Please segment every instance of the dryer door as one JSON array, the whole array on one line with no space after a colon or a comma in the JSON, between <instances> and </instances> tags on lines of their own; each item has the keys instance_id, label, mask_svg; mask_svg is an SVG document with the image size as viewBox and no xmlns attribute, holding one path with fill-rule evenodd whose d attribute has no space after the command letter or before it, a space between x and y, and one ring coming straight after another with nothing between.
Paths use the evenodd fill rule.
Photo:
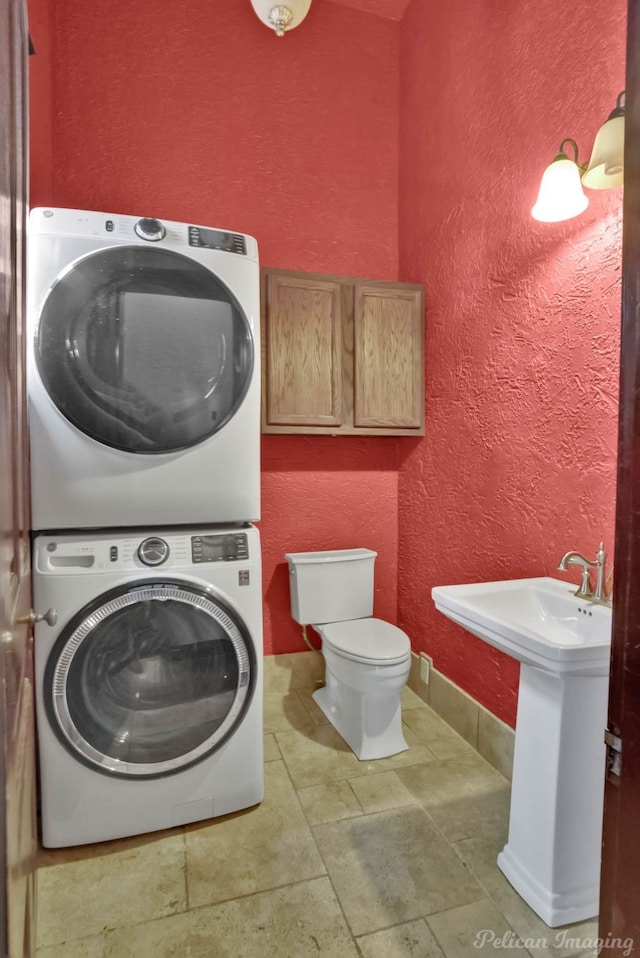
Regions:
<instances>
[{"instance_id":1,"label":"dryer door","mask_svg":"<svg viewBox=\"0 0 640 958\"><path fill-rule=\"evenodd\" d=\"M184 255L150 247L115 247L96 252L77 261L52 285L40 313L36 345L36 361L47 392L61 413L80 430L103 444L128 452L157 454L180 450L201 443L223 427L241 405L250 383L255 358L250 323L234 295L211 271Z\"/></svg>"},{"instance_id":2,"label":"dryer door","mask_svg":"<svg viewBox=\"0 0 640 958\"><path fill-rule=\"evenodd\" d=\"M80 760L104 773L125 777L156 777L176 772L203 759L221 746L242 721L255 687L255 654L248 630L237 614L213 593L179 580L150 580L114 589L83 609L62 631L47 663L43 691L49 722L66 748Z\"/></svg>"}]
</instances>

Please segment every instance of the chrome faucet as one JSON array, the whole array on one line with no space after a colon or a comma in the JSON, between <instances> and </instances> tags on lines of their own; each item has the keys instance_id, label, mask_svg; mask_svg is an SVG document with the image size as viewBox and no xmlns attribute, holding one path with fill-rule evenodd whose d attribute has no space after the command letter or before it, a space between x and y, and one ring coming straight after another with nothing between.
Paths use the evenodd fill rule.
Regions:
<instances>
[{"instance_id":1,"label":"chrome faucet","mask_svg":"<svg viewBox=\"0 0 640 958\"><path fill-rule=\"evenodd\" d=\"M602 541L597 551L595 561L589 561L579 553L574 551L567 552L562 558L558 566L558 570L567 571L569 566L575 565L581 568L581 583L574 595L594 603L607 605L611 604L611 599L607 591L607 583L609 578L606 574L606 554ZM594 589L592 584L590 569L596 568L596 584Z\"/></svg>"}]
</instances>

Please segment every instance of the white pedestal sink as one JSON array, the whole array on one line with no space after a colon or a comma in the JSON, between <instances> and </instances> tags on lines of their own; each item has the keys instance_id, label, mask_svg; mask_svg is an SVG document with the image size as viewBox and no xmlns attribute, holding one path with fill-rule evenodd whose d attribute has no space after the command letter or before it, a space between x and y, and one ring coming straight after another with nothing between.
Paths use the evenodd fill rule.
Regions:
<instances>
[{"instance_id":1,"label":"white pedestal sink","mask_svg":"<svg viewBox=\"0 0 640 958\"><path fill-rule=\"evenodd\" d=\"M577 599L568 583L548 577L488 583L437 587L431 591L437 609L470 632L521 662L508 843L498 857L498 866L525 901L551 927L591 918L598 914L602 818L605 764L604 730L606 726L611 627L611 609Z\"/></svg>"}]
</instances>

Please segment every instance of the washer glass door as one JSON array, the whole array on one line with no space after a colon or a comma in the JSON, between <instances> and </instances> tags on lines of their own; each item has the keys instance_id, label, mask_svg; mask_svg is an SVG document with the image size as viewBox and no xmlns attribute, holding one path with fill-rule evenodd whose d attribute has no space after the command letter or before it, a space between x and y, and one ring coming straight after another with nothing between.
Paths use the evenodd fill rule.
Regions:
<instances>
[{"instance_id":1,"label":"washer glass door","mask_svg":"<svg viewBox=\"0 0 640 958\"><path fill-rule=\"evenodd\" d=\"M200 443L222 428L240 407L249 386L255 359L252 333L248 319L235 296L210 270L184 255L157 248L123 246L98 251L75 262L52 284L40 313L35 358L44 386L60 412L82 432L103 444L128 452L156 454L176 451Z\"/></svg>"},{"instance_id":2,"label":"washer glass door","mask_svg":"<svg viewBox=\"0 0 640 958\"><path fill-rule=\"evenodd\" d=\"M247 627L218 596L178 580L151 580L115 589L83 609L62 631L48 660L43 691L49 719L60 740L78 759L104 773L130 777L150 777L173 773L195 763L219 748L241 722L254 690L255 658Z\"/></svg>"}]
</instances>

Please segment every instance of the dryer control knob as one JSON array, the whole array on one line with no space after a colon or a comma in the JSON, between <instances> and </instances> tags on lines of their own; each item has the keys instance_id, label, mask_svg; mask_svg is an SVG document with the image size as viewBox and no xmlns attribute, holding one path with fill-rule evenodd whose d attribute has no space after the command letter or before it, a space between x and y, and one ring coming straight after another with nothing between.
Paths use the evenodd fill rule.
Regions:
<instances>
[{"instance_id":1,"label":"dryer control knob","mask_svg":"<svg viewBox=\"0 0 640 958\"><path fill-rule=\"evenodd\" d=\"M135 224L134 229L135 233L142 239L152 242L157 242L163 239L166 234L166 229L162 223L158 220L153 218L142 218Z\"/></svg>"},{"instance_id":2,"label":"dryer control knob","mask_svg":"<svg viewBox=\"0 0 640 958\"><path fill-rule=\"evenodd\" d=\"M138 548L137 553L139 558L142 563L148 566L158 566L164 563L167 559L170 553L169 547L166 541L158 537L149 537L141 542Z\"/></svg>"}]
</instances>

